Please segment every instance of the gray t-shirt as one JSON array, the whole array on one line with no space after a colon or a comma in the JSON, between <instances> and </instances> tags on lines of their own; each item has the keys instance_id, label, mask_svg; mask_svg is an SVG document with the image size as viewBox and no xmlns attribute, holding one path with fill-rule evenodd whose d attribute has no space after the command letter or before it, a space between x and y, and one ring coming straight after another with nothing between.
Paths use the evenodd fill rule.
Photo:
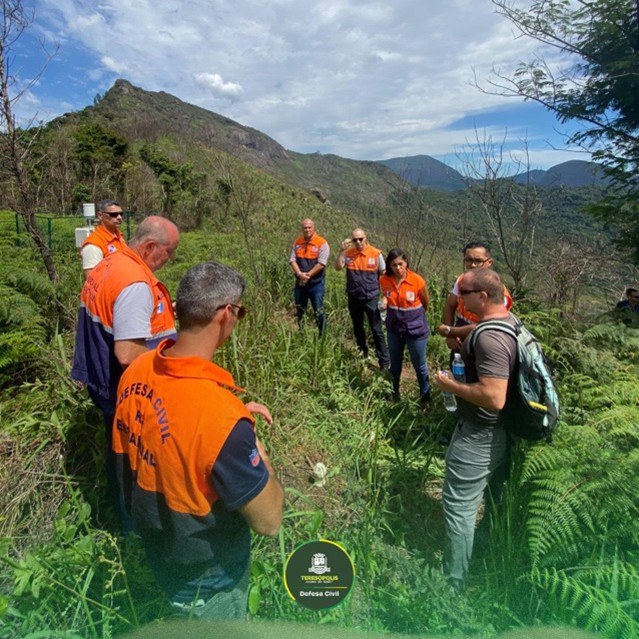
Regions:
<instances>
[{"instance_id":1,"label":"gray t-shirt","mask_svg":"<svg viewBox=\"0 0 639 639\"><path fill-rule=\"evenodd\" d=\"M464 342L461 349L461 354L466 367L466 382L471 383L479 381L479 377L489 377L503 379L509 379L515 369L517 358L517 343L513 337L497 329L484 329L475 341L474 348L474 358L469 355L469 346L472 333ZM498 422L499 411L494 411L477 406L458 397L458 405L461 416L480 425L494 426ZM517 326L517 320L510 314L504 320L513 326ZM479 321L478 326L483 323Z\"/></svg>"},{"instance_id":2,"label":"gray t-shirt","mask_svg":"<svg viewBox=\"0 0 639 639\"><path fill-rule=\"evenodd\" d=\"M150 322L154 307L153 295L149 286L144 282L136 282L122 289L115 302L113 313L113 336L115 341L139 339L149 339L152 335Z\"/></svg>"}]
</instances>

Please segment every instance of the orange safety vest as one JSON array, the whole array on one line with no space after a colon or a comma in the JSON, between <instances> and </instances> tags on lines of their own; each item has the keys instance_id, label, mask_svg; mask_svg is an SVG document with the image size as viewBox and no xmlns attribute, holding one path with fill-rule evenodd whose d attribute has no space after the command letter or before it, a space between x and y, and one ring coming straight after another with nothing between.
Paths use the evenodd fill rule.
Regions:
<instances>
[{"instance_id":1,"label":"orange safety vest","mask_svg":"<svg viewBox=\"0 0 639 639\"><path fill-rule=\"evenodd\" d=\"M72 378L93 388L104 398L112 399L122 370L114 354L113 325L113 312L116 298L128 285L143 281L150 287L155 304L150 319L151 339L159 339L176 334L174 314L169 292L135 251L125 246L120 250L107 256L92 270L82 289L76 337Z\"/></svg>"},{"instance_id":2,"label":"orange safety vest","mask_svg":"<svg viewBox=\"0 0 639 639\"><path fill-rule=\"evenodd\" d=\"M254 423L254 419L242 401L228 389L240 391L229 372L213 363L198 357L173 358L164 356L162 351L172 342L165 340L154 350L139 356L123 373L118 387L113 435L113 449L116 454L126 455L135 483L131 488L134 494L139 487L143 499L144 493L159 494L170 511L201 517L210 516L212 504L218 499L211 480L211 473L216 460L229 434L241 418Z\"/></svg>"},{"instance_id":3,"label":"orange safety vest","mask_svg":"<svg viewBox=\"0 0 639 639\"><path fill-rule=\"evenodd\" d=\"M383 294L388 300L386 324L387 330L398 334L405 335L414 339L426 337L431 333L425 310L418 292L426 287L426 281L419 275L408 269L406 277L398 286L392 276L384 275L380 277L380 286Z\"/></svg>"},{"instance_id":4,"label":"orange safety vest","mask_svg":"<svg viewBox=\"0 0 639 639\"><path fill-rule=\"evenodd\" d=\"M359 300L367 300L376 298L379 294L379 257L382 252L378 249L369 245L362 252L353 247L348 249L344 254L345 266L347 270L346 287L347 294L352 297Z\"/></svg>"},{"instance_id":5,"label":"orange safety vest","mask_svg":"<svg viewBox=\"0 0 639 639\"><path fill-rule=\"evenodd\" d=\"M87 245L95 245L101 250L104 257L110 254L122 249L127 246L123 236L119 229L116 229L114 234L109 231L100 223L83 243L80 250L81 250Z\"/></svg>"},{"instance_id":6,"label":"orange safety vest","mask_svg":"<svg viewBox=\"0 0 639 639\"><path fill-rule=\"evenodd\" d=\"M294 243L293 250L295 256L295 260L302 271L307 272L313 268L318 263L320 252L320 248L328 242L322 237L315 233L310 240L306 240L303 236L297 237ZM325 276L325 269L322 269L319 273L313 276L306 286L315 284L323 280Z\"/></svg>"}]
</instances>

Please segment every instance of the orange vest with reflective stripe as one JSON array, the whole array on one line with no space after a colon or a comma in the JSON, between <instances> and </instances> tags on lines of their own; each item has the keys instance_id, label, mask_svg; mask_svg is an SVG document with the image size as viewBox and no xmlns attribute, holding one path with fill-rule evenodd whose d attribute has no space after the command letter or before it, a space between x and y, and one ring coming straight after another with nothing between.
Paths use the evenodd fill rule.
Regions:
<instances>
[{"instance_id":1,"label":"orange vest with reflective stripe","mask_svg":"<svg viewBox=\"0 0 639 639\"><path fill-rule=\"evenodd\" d=\"M360 251L353 247L348 249L344 254L345 266L347 270L346 287L347 294L358 300L367 300L376 298L379 294L379 258L381 251L369 245L364 250Z\"/></svg>"},{"instance_id":2,"label":"orange vest with reflective stripe","mask_svg":"<svg viewBox=\"0 0 639 639\"><path fill-rule=\"evenodd\" d=\"M145 494L161 494L169 511L201 517L210 516L212 504L218 499L211 478L213 466L229 434L241 418L254 423L254 419L242 401L229 390L242 390L235 386L232 376L222 368L211 362L198 357L171 358L163 355L162 351L171 342L163 341L156 350L139 356L125 371L119 383L113 434L113 449L115 453L126 455L137 487L142 488L141 498L145 500Z\"/></svg>"},{"instance_id":3,"label":"orange vest with reflective stripe","mask_svg":"<svg viewBox=\"0 0 639 639\"><path fill-rule=\"evenodd\" d=\"M427 286L426 282L420 275L408 269L405 278L398 286L392 276L382 275L379 280L383 296L388 300L386 324L387 330L402 335L406 335L415 339L426 337L430 334L430 330L426 314L419 292Z\"/></svg>"},{"instance_id":4,"label":"orange vest with reflective stripe","mask_svg":"<svg viewBox=\"0 0 639 639\"><path fill-rule=\"evenodd\" d=\"M150 287L155 304L150 319L151 339L158 339L175 334L175 320L169 292L135 251L125 246L120 250L107 256L92 269L82 289L75 343L73 367L71 373L72 378L83 383L96 390L101 397L112 401L122 369L114 354L113 321L114 306L118 296L127 286L142 281Z\"/></svg>"},{"instance_id":5,"label":"orange vest with reflective stripe","mask_svg":"<svg viewBox=\"0 0 639 639\"><path fill-rule=\"evenodd\" d=\"M318 263L320 252L320 248L328 242L322 237L315 233L311 239L307 240L302 236L296 238L293 249L297 263L302 271L307 272L313 268ZM325 276L325 269L322 269L319 273L313 276L306 286L315 284L323 280Z\"/></svg>"},{"instance_id":6,"label":"orange vest with reflective stripe","mask_svg":"<svg viewBox=\"0 0 639 639\"><path fill-rule=\"evenodd\" d=\"M110 254L122 249L127 246L122 234L117 228L113 234L105 228L102 224L99 224L83 243L81 249L88 245L95 245L100 249L105 257Z\"/></svg>"},{"instance_id":7,"label":"orange vest with reflective stripe","mask_svg":"<svg viewBox=\"0 0 639 639\"><path fill-rule=\"evenodd\" d=\"M159 338L175 333L175 319L169 292L138 254L125 245L122 250L99 263L91 272L81 293L81 303L92 318L98 318L104 327L113 330L113 313L115 301L124 288L134 283L141 282L148 284L153 295L154 307L150 320L152 338Z\"/></svg>"}]
</instances>

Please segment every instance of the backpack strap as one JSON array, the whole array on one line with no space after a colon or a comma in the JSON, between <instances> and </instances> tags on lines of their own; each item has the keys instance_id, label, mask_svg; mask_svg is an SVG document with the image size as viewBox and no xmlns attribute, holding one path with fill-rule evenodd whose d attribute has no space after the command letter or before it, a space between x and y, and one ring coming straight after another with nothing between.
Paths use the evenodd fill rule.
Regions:
<instances>
[{"instance_id":1,"label":"backpack strap","mask_svg":"<svg viewBox=\"0 0 639 639\"><path fill-rule=\"evenodd\" d=\"M478 324L472 332L470 336L469 349L469 355L474 358L475 343L480 334L485 330L496 330L511 335L516 342L521 331L522 322L517 317L513 315L517 323L515 326L503 320L491 320Z\"/></svg>"}]
</instances>

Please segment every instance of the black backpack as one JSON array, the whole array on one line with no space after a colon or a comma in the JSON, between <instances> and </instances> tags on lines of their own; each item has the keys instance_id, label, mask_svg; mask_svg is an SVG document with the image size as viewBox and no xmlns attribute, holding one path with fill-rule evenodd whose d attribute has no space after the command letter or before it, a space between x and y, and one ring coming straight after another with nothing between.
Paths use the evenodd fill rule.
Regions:
<instances>
[{"instance_id":1,"label":"black backpack","mask_svg":"<svg viewBox=\"0 0 639 639\"><path fill-rule=\"evenodd\" d=\"M485 330L498 330L512 336L517 341L518 361L513 376L509 381L506 403L500 414L500 421L508 431L526 440L535 441L543 439L550 443L558 422L560 405L558 396L550 371L539 342L525 326L515 317L517 323L514 327L508 322L497 320L491 320L479 323L470 335L469 352L474 358L474 348L477 337Z\"/></svg>"}]
</instances>

